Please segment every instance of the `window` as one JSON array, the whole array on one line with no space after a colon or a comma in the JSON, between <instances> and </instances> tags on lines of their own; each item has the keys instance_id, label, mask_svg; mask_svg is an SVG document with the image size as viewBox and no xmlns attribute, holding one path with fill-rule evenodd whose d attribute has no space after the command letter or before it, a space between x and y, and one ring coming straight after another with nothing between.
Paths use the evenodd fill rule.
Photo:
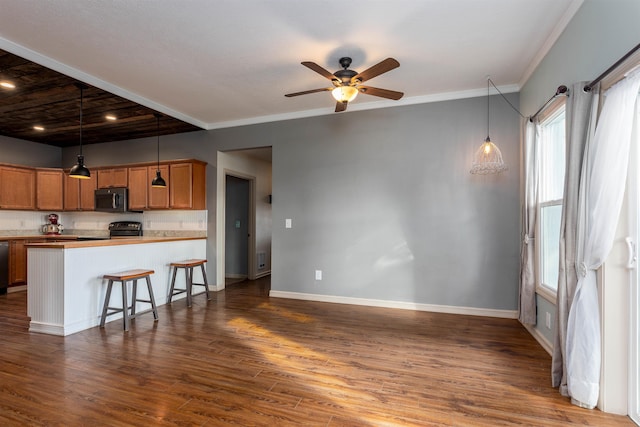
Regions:
<instances>
[{"instance_id":1,"label":"window","mask_svg":"<svg viewBox=\"0 0 640 427\"><path fill-rule=\"evenodd\" d=\"M539 281L543 291L551 291L554 295L557 291L559 262L559 246L565 171L565 109L562 105L541 122L540 163L539 179L538 222L539 229L537 234L539 243L538 262Z\"/></svg>"}]
</instances>

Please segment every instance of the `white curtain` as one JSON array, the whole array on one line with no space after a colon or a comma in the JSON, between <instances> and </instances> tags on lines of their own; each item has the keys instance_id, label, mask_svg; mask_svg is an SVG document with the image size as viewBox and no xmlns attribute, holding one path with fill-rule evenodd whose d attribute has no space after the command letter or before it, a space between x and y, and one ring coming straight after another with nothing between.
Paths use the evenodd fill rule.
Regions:
<instances>
[{"instance_id":1,"label":"white curtain","mask_svg":"<svg viewBox=\"0 0 640 427\"><path fill-rule=\"evenodd\" d=\"M607 93L593 140L588 141L583 164L580 192L580 208L578 220L577 265L578 282L575 295L570 309L567 330L567 387L573 403L591 409L598 403L601 355L600 340L600 322L596 275L596 271L602 264L611 249L624 194L635 103L640 85L640 70L633 73L610 89Z\"/></svg>"},{"instance_id":2,"label":"white curtain","mask_svg":"<svg viewBox=\"0 0 640 427\"><path fill-rule=\"evenodd\" d=\"M532 121L526 119L523 141L523 163L522 168L524 175L524 199L522 203L521 223L522 237L520 274L519 319L524 324L536 324L535 277L535 267L534 263L535 249L535 233L536 223L538 183L540 126L536 118Z\"/></svg>"}]
</instances>

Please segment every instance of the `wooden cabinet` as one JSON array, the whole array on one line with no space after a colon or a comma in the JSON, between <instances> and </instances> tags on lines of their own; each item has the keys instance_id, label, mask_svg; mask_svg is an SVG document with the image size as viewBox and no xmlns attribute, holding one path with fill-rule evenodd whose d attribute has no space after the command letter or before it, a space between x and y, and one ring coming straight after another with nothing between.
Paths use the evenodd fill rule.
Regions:
<instances>
[{"instance_id":1,"label":"wooden cabinet","mask_svg":"<svg viewBox=\"0 0 640 427\"><path fill-rule=\"evenodd\" d=\"M148 209L169 209L169 189L171 185L170 169L168 165L162 164L159 167L163 178L168 186L164 188L155 188L151 186L151 182L156 175L156 171L158 170L158 166L148 166L148 178L147 182L148 188Z\"/></svg>"},{"instance_id":2,"label":"wooden cabinet","mask_svg":"<svg viewBox=\"0 0 640 427\"><path fill-rule=\"evenodd\" d=\"M93 174L90 179L81 179L69 177L68 173L64 173L64 210L95 210L95 191L97 188L97 180Z\"/></svg>"},{"instance_id":3,"label":"wooden cabinet","mask_svg":"<svg viewBox=\"0 0 640 427\"><path fill-rule=\"evenodd\" d=\"M182 163L171 163L169 174L172 183L169 185L170 193L170 207L174 209L206 209L206 164L202 162L191 161Z\"/></svg>"},{"instance_id":4,"label":"wooden cabinet","mask_svg":"<svg viewBox=\"0 0 640 427\"><path fill-rule=\"evenodd\" d=\"M129 210L139 211L157 209L206 209L206 163L198 160L163 161L159 166L162 176L167 184L166 188L152 188L151 183L156 174L157 164L145 163L130 166L97 168L93 171L90 179L70 178L67 170L48 168L33 168L8 165L0 165L0 209L42 210L53 211L88 211L95 210L95 189L100 188L129 187Z\"/></svg>"},{"instance_id":5,"label":"wooden cabinet","mask_svg":"<svg viewBox=\"0 0 640 427\"><path fill-rule=\"evenodd\" d=\"M163 178L167 184L167 188L155 188L151 186L151 182L156 175L158 169L158 165L150 166L129 167L129 179L128 183L129 193L129 210L169 209L169 188L170 184L169 165L163 163L159 167Z\"/></svg>"},{"instance_id":6,"label":"wooden cabinet","mask_svg":"<svg viewBox=\"0 0 640 427\"><path fill-rule=\"evenodd\" d=\"M103 188L127 187L128 183L128 168L124 167L117 168L101 169L97 170L97 188Z\"/></svg>"},{"instance_id":7,"label":"wooden cabinet","mask_svg":"<svg viewBox=\"0 0 640 427\"><path fill-rule=\"evenodd\" d=\"M9 285L18 285L26 283L27 261L27 257L25 244L26 240L9 240Z\"/></svg>"},{"instance_id":8,"label":"wooden cabinet","mask_svg":"<svg viewBox=\"0 0 640 427\"><path fill-rule=\"evenodd\" d=\"M4 166L0 167L0 208L5 209L13 209L34 210L36 206L35 200L36 188L36 174L34 169Z\"/></svg>"},{"instance_id":9,"label":"wooden cabinet","mask_svg":"<svg viewBox=\"0 0 640 427\"><path fill-rule=\"evenodd\" d=\"M138 167L131 167L128 171L128 206L130 210L144 210L148 208L147 195L148 197L148 189L150 185L148 177L148 166L140 166Z\"/></svg>"},{"instance_id":10,"label":"wooden cabinet","mask_svg":"<svg viewBox=\"0 0 640 427\"><path fill-rule=\"evenodd\" d=\"M36 169L36 208L39 210L63 210L63 171L58 169Z\"/></svg>"},{"instance_id":11,"label":"wooden cabinet","mask_svg":"<svg viewBox=\"0 0 640 427\"><path fill-rule=\"evenodd\" d=\"M41 238L43 239L15 239L9 241L9 286L17 286L27 284L27 251L26 244L31 243L41 243L56 240Z\"/></svg>"}]
</instances>

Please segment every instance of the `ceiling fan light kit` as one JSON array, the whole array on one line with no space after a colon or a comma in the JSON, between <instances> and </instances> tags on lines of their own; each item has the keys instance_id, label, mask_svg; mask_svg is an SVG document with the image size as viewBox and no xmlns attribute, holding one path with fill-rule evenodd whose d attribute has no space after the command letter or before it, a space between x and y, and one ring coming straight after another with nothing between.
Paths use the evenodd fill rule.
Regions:
<instances>
[{"instance_id":1,"label":"ceiling fan light kit","mask_svg":"<svg viewBox=\"0 0 640 427\"><path fill-rule=\"evenodd\" d=\"M362 86L362 83L379 75L388 72L400 66L399 62L392 58L388 58L360 73L349 69L352 61L351 57L341 57L339 62L343 69L332 73L314 62L306 61L302 62L301 64L330 80L333 85L332 87L321 88L287 94L284 96L291 97L313 93L330 91L336 102L335 112L345 111L349 102L353 101L359 92L366 94L394 100L400 99L404 94L400 92L372 87L366 86Z\"/></svg>"}]
</instances>

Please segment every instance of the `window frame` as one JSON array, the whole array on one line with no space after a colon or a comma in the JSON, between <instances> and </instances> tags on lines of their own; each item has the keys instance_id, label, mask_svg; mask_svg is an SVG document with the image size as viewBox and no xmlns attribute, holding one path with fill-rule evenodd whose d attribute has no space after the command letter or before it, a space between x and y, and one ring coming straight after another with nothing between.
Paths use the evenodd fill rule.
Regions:
<instances>
[{"instance_id":1,"label":"window frame","mask_svg":"<svg viewBox=\"0 0 640 427\"><path fill-rule=\"evenodd\" d=\"M555 289L543 283L543 273L542 266L543 261L542 252L542 212L543 208L551 206L563 206L563 198L551 200L541 201L541 184L543 180L542 173L542 167L538 172L538 199L536 202L536 221L535 270L536 282L535 293L554 304L557 304L557 283ZM561 114L566 112L566 97L558 97L539 117L539 122L541 127L548 123L552 122ZM542 156L542 145L537 152ZM566 134L566 116L565 118L565 136ZM563 177L563 194L565 186ZM565 154L566 152L566 137L565 139Z\"/></svg>"}]
</instances>

